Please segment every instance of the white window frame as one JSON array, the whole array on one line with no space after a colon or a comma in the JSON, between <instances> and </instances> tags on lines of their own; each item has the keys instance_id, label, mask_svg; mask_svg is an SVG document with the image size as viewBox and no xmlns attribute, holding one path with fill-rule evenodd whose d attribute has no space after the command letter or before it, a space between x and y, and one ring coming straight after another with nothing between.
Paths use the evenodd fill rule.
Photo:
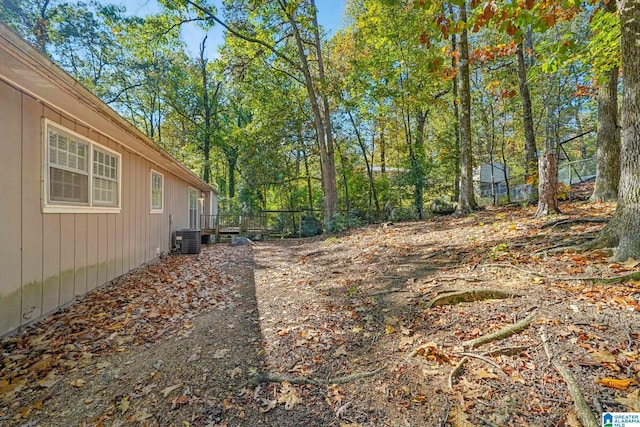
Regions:
<instances>
[{"instance_id":1,"label":"white window frame","mask_svg":"<svg viewBox=\"0 0 640 427\"><path fill-rule=\"evenodd\" d=\"M200 194L199 190L193 187L189 187L188 196L188 220L190 229L196 229L200 228L199 200ZM196 194L195 202L196 200L195 211L195 216L193 219L194 223L191 222L193 209L191 203L191 198L192 193Z\"/></svg>"},{"instance_id":2,"label":"white window frame","mask_svg":"<svg viewBox=\"0 0 640 427\"><path fill-rule=\"evenodd\" d=\"M161 173L151 168L150 175L150 213L164 213L164 174ZM160 197L160 208L154 207L153 195L154 190L154 175L159 176L161 180Z\"/></svg>"},{"instance_id":3,"label":"white window frame","mask_svg":"<svg viewBox=\"0 0 640 427\"><path fill-rule=\"evenodd\" d=\"M122 204L122 156L121 154L51 120L43 118L42 147L42 153L43 157L42 168L43 183L42 206L43 213L120 213ZM88 146L88 203L53 201L50 200L51 180L50 174L49 147L49 131L51 128ZM103 153L117 158L117 168L116 172L117 190L117 204L114 206L104 205L94 201L93 188L93 182L94 178L105 178L94 173L94 162L93 157L96 150Z\"/></svg>"}]
</instances>

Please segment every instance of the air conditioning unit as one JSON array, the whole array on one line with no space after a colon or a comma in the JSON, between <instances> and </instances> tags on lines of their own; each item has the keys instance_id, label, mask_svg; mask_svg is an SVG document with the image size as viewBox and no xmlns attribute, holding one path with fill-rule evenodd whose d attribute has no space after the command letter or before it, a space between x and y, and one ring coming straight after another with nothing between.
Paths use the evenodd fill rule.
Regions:
<instances>
[{"instance_id":1,"label":"air conditioning unit","mask_svg":"<svg viewBox=\"0 0 640 427\"><path fill-rule=\"evenodd\" d=\"M180 245L180 250L181 254L199 254L201 246L201 229L177 229L176 232L176 244Z\"/></svg>"}]
</instances>

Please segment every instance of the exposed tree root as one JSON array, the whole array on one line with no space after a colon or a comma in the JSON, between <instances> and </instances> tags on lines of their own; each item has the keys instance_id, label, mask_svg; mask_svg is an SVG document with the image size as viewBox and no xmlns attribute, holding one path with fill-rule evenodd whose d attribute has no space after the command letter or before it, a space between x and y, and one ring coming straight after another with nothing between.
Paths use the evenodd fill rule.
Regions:
<instances>
[{"instance_id":1,"label":"exposed tree root","mask_svg":"<svg viewBox=\"0 0 640 427\"><path fill-rule=\"evenodd\" d=\"M521 331L527 328L537 315L537 310L535 310L525 318L516 323L489 334L478 337L477 338L465 341L461 344L465 347L475 348L490 342L503 339Z\"/></svg>"},{"instance_id":2,"label":"exposed tree root","mask_svg":"<svg viewBox=\"0 0 640 427\"><path fill-rule=\"evenodd\" d=\"M251 379L251 382L255 384L266 382L276 382L280 383L284 382L288 382L292 384L307 385L313 385L317 386L321 385L344 384L359 379L373 376L385 369L384 366L373 371L365 372L360 372L340 377L326 379L314 379L306 377L288 377L273 373L267 372L258 374Z\"/></svg>"},{"instance_id":3,"label":"exposed tree root","mask_svg":"<svg viewBox=\"0 0 640 427\"><path fill-rule=\"evenodd\" d=\"M548 359L562 376L566 383L570 394L574 403L574 408L580 421L584 427L598 427L599 424L584 397L575 378L569 369L561 363L553 358L553 354L551 353L546 334L542 331L541 338L544 349Z\"/></svg>"},{"instance_id":4,"label":"exposed tree root","mask_svg":"<svg viewBox=\"0 0 640 427\"><path fill-rule=\"evenodd\" d=\"M437 276L430 280L431 282L444 281L453 281L460 280L468 282L481 282L485 280L477 277L454 276Z\"/></svg>"},{"instance_id":5,"label":"exposed tree root","mask_svg":"<svg viewBox=\"0 0 640 427\"><path fill-rule=\"evenodd\" d=\"M465 302L472 302L491 299L504 299L518 296L522 296L522 294L496 289L480 288L461 291L449 292L439 295L432 299L427 305L428 308L445 305L453 305Z\"/></svg>"},{"instance_id":6,"label":"exposed tree root","mask_svg":"<svg viewBox=\"0 0 640 427\"><path fill-rule=\"evenodd\" d=\"M503 355L510 356L515 355L530 348L527 346L517 346L515 347L505 347L498 349L489 351L482 353L485 356L494 356Z\"/></svg>"},{"instance_id":7,"label":"exposed tree root","mask_svg":"<svg viewBox=\"0 0 640 427\"><path fill-rule=\"evenodd\" d=\"M468 356L464 356L453 369L449 375L448 379L448 383L449 389L453 391L453 385L456 377L459 376L462 370L464 363L468 360Z\"/></svg>"},{"instance_id":8,"label":"exposed tree root","mask_svg":"<svg viewBox=\"0 0 640 427\"><path fill-rule=\"evenodd\" d=\"M580 223L608 223L610 219L606 218L571 218L567 219L562 219L550 221L543 224L538 228L542 229L551 227L552 229L558 226L565 225L575 224Z\"/></svg>"},{"instance_id":9,"label":"exposed tree root","mask_svg":"<svg viewBox=\"0 0 640 427\"><path fill-rule=\"evenodd\" d=\"M640 271L636 271L616 276L607 277L593 276L553 276L529 270L510 264L486 264L481 267L492 267L511 268L530 275L536 276L558 281L584 281L596 284L616 284L631 280L640 280Z\"/></svg>"},{"instance_id":10,"label":"exposed tree root","mask_svg":"<svg viewBox=\"0 0 640 427\"><path fill-rule=\"evenodd\" d=\"M568 241L564 241L561 243L551 246L540 248L532 252L532 254L543 253L551 253L564 252L580 246L575 244L579 242L583 242L586 240L590 241L594 238L588 237L585 232L580 238L574 239Z\"/></svg>"},{"instance_id":11,"label":"exposed tree root","mask_svg":"<svg viewBox=\"0 0 640 427\"><path fill-rule=\"evenodd\" d=\"M478 359L484 361L484 362L493 366L499 370L499 371L503 372L501 367L498 364L482 355L473 353L465 352L459 354L470 357Z\"/></svg>"}]
</instances>

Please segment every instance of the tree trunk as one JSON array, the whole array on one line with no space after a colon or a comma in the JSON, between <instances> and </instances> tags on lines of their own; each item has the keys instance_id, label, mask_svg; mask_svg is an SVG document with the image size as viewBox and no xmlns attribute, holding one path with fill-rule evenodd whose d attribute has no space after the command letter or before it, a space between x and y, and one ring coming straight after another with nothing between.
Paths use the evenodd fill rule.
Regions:
<instances>
[{"instance_id":1,"label":"tree trunk","mask_svg":"<svg viewBox=\"0 0 640 427\"><path fill-rule=\"evenodd\" d=\"M302 72L313 115L313 119L319 148L324 196L325 214L325 223L329 223L337 211L338 197L333 141L331 133L330 112L326 98L323 103L319 98L311 73L307 55L297 22L286 1L279 0L280 7L287 17L292 29ZM320 70L322 62L319 41L315 43L316 57ZM318 30L315 10L315 6L312 1L312 7L316 34ZM320 86L324 83L324 73L317 79ZM321 110L321 104L324 108L324 117Z\"/></svg>"},{"instance_id":2,"label":"tree trunk","mask_svg":"<svg viewBox=\"0 0 640 427\"><path fill-rule=\"evenodd\" d=\"M524 58L524 45L522 41L516 46L517 66L517 72L519 84L519 88L523 111L523 121L525 137L525 182L532 185L536 180L537 176L538 166L537 150L535 138L531 99L527 79L527 75L526 66ZM535 200L536 192L531 192L530 202Z\"/></svg>"},{"instance_id":3,"label":"tree trunk","mask_svg":"<svg viewBox=\"0 0 640 427\"><path fill-rule=\"evenodd\" d=\"M551 213L560 213L557 198L557 163L555 151L551 150L545 153L539 160L539 197L538 206L534 218L538 218L547 216Z\"/></svg>"},{"instance_id":4,"label":"tree trunk","mask_svg":"<svg viewBox=\"0 0 640 427\"><path fill-rule=\"evenodd\" d=\"M591 201L613 201L617 200L620 177L620 130L618 118L618 104L617 89L619 68L615 67L605 73L606 81L600 85L598 93L598 112L596 177L594 191L591 197ZM615 13L617 10L615 1L611 1L603 6L608 13Z\"/></svg>"},{"instance_id":5,"label":"tree trunk","mask_svg":"<svg viewBox=\"0 0 640 427\"><path fill-rule=\"evenodd\" d=\"M460 51L459 74L460 98L460 158L461 162L460 185L460 195L457 210L458 213L466 214L478 207L475 199L473 185L472 166L471 125L471 106L470 83L469 58L469 50L467 32L467 24L466 1L459 9L459 22L464 25L460 37L459 49Z\"/></svg>"},{"instance_id":6,"label":"tree trunk","mask_svg":"<svg viewBox=\"0 0 640 427\"><path fill-rule=\"evenodd\" d=\"M416 119L416 133L415 142L412 154L412 171L415 189L414 196L414 204L418 217L420 220L424 219L424 191L426 179L424 137L424 131L427 115L427 110L423 111L418 111Z\"/></svg>"},{"instance_id":7,"label":"tree trunk","mask_svg":"<svg viewBox=\"0 0 640 427\"><path fill-rule=\"evenodd\" d=\"M617 208L612 219L602 232L599 240L604 244L618 245L613 258L617 261L623 261L629 258L640 259L640 77L640 46L637 42L640 38L640 3L636 0L618 0L618 7L620 14L622 41L622 66L624 78L624 84L621 117L622 127L621 166Z\"/></svg>"},{"instance_id":8,"label":"tree trunk","mask_svg":"<svg viewBox=\"0 0 640 427\"><path fill-rule=\"evenodd\" d=\"M606 73L606 82L599 86L598 97L598 116L596 166L596 177L594 191L591 197L591 201L613 201L617 199L620 176L620 133L617 114L617 98L618 66Z\"/></svg>"},{"instance_id":9,"label":"tree trunk","mask_svg":"<svg viewBox=\"0 0 640 427\"><path fill-rule=\"evenodd\" d=\"M202 147L204 157L203 180L208 183L210 179L210 161L211 139L210 129L212 116L211 111L211 106L209 100L208 81L207 60L205 57L205 48L207 36L205 36L200 46L200 55L198 63L201 69L201 80L203 92L204 125Z\"/></svg>"},{"instance_id":10,"label":"tree trunk","mask_svg":"<svg viewBox=\"0 0 640 427\"><path fill-rule=\"evenodd\" d=\"M458 78L455 74L452 80L453 107L454 115L453 128L454 126L454 151L455 155L454 160L454 194L453 199L456 203L459 199L460 191L460 121L458 91ZM451 51L456 53L457 47L457 37L455 32L451 32ZM453 70L457 67L457 60L455 55L451 55L451 64ZM453 6L449 3L449 10L452 21L454 18Z\"/></svg>"},{"instance_id":11,"label":"tree trunk","mask_svg":"<svg viewBox=\"0 0 640 427\"><path fill-rule=\"evenodd\" d=\"M359 130L351 111L347 111L351 123L357 138L358 144L362 152L365 163L368 178L369 182L370 204L372 200L375 204L376 213L380 213L380 207L377 192L375 186L374 175L368 157L366 147L362 138Z\"/></svg>"},{"instance_id":12,"label":"tree trunk","mask_svg":"<svg viewBox=\"0 0 640 427\"><path fill-rule=\"evenodd\" d=\"M231 199L235 197L235 172L237 161L237 153L227 153L228 173L228 197Z\"/></svg>"}]
</instances>

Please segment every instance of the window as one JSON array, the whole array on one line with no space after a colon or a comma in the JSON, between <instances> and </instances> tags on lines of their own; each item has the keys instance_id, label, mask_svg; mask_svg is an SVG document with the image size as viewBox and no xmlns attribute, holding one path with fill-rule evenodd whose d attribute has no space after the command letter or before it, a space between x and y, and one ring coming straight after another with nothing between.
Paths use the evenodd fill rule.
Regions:
<instances>
[{"instance_id":1,"label":"window","mask_svg":"<svg viewBox=\"0 0 640 427\"><path fill-rule=\"evenodd\" d=\"M163 207L164 179L163 175L157 172L152 170L151 173L151 213L159 213L163 212Z\"/></svg>"},{"instance_id":2,"label":"window","mask_svg":"<svg viewBox=\"0 0 640 427\"><path fill-rule=\"evenodd\" d=\"M189 188L189 228L194 229L198 228L198 191L193 188Z\"/></svg>"},{"instance_id":3,"label":"window","mask_svg":"<svg viewBox=\"0 0 640 427\"><path fill-rule=\"evenodd\" d=\"M94 205L117 207L119 199L118 194L118 157L110 154L94 147L93 156L93 199Z\"/></svg>"},{"instance_id":4,"label":"window","mask_svg":"<svg viewBox=\"0 0 640 427\"><path fill-rule=\"evenodd\" d=\"M87 211L104 212L110 212L119 211L120 203L120 166L121 158L119 154L86 139L49 121L45 120L46 137L45 154L45 199L44 212L83 212Z\"/></svg>"}]
</instances>

